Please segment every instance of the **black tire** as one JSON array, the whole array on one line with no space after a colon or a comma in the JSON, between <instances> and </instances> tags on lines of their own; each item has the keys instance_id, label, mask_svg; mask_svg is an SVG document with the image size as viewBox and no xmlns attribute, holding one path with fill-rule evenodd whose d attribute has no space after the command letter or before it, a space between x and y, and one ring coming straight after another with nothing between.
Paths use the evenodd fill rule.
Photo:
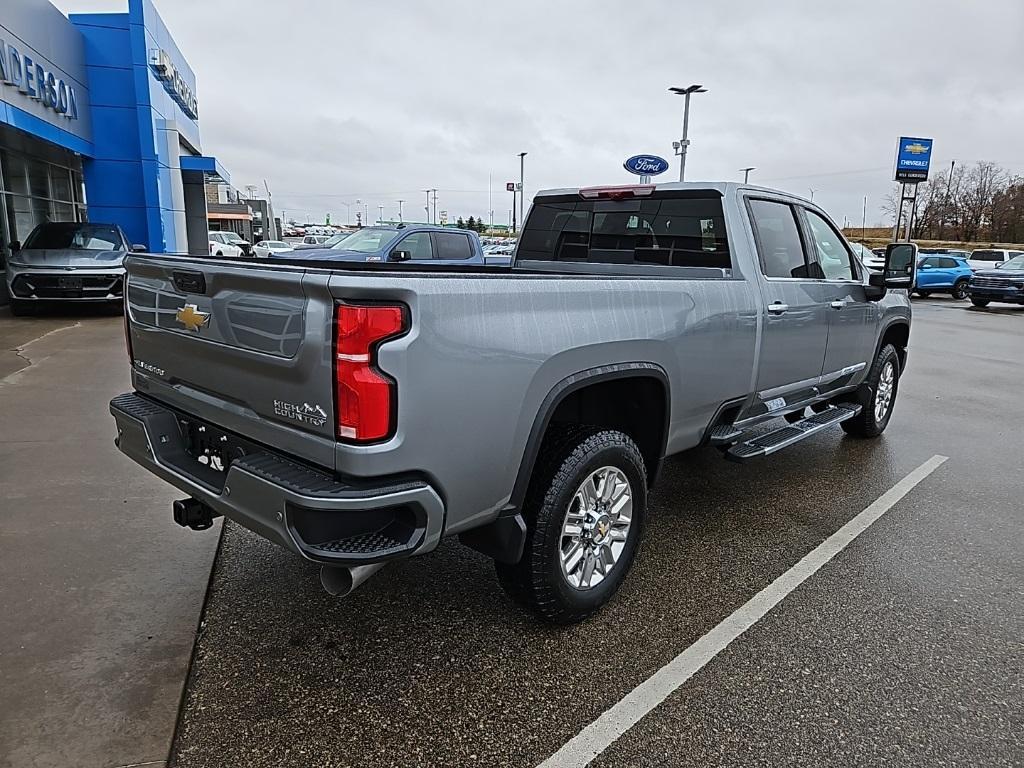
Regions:
<instances>
[{"instance_id":1,"label":"black tire","mask_svg":"<svg viewBox=\"0 0 1024 768\"><path fill-rule=\"evenodd\" d=\"M25 316L29 316L34 314L34 307L32 302L11 298L10 301L10 310L12 315L20 317Z\"/></svg>"},{"instance_id":2,"label":"black tire","mask_svg":"<svg viewBox=\"0 0 1024 768\"><path fill-rule=\"evenodd\" d=\"M930 295L930 291L922 291L918 290L917 292L916 290L917 295L921 298L928 298Z\"/></svg>"},{"instance_id":3,"label":"black tire","mask_svg":"<svg viewBox=\"0 0 1024 768\"><path fill-rule=\"evenodd\" d=\"M544 621L560 624L576 623L594 614L615 594L628 572L636 553L645 522L647 485L645 465L636 444L624 433L591 427L554 425L545 437L523 508L527 529L527 536L522 558L515 564L495 563L499 583L512 599ZM632 496L632 512L623 547L614 563L600 582L588 588L577 588L570 583L562 568L563 527L578 492L592 475L605 467L615 467L628 481L628 491Z\"/></svg>"},{"instance_id":4,"label":"black tire","mask_svg":"<svg viewBox=\"0 0 1024 768\"><path fill-rule=\"evenodd\" d=\"M961 279L956 281L952 289L951 294L954 299L962 300L967 298L968 279Z\"/></svg>"},{"instance_id":5,"label":"black tire","mask_svg":"<svg viewBox=\"0 0 1024 768\"><path fill-rule=\"evenodd\" d=\"M972 297L970 300L973 306L982 308L987 307L990 301L986 299L980 299Z\"/></svg>"},{"instance_id":6,"label":"black tire","mask_svg":"<svg viewBox=\"0 0 1024 768\"><path fill-rule=\"evenodd\" d=\"M841 427L849 435L860 438L873 438L879 436L886 428L890 420L898 393L900 372L900 362L895 347L886 343L877 354L865 382L860 386L850 401L862 406L861 412L856 416L841 423ZM891 394L881 419L876 414L876 406L879 389L879 384L884 372L890 364L892 375Z\"/></svg>"}]
</instances>

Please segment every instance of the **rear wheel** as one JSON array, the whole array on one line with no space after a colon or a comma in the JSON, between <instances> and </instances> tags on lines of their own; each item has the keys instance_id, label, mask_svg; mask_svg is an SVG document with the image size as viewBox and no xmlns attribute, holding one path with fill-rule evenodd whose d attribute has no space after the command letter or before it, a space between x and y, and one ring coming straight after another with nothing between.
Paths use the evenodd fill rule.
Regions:
<instances>
[{"instance_id":1,"label":"rear wheel","mask_svg":"<svg viewBox=\"0 0 1024 768\"><path fill-rule=\"evenodd\" d=\"M990 302L988 301L990 300L974 298L972 296L971 303L976 307L987 307Z\"/></svg>"},{"instance_id":2,"label":"rear wheel","mask_svg":"<svg viewBox=\"0 0 1024 768\"><path fill-rule=\"evenodd\" d=\"M887 426L891 417L897 393L900 373L900 362L895 347L891 344L885 344L877 355L866 380L858 389L852 401L861 405L861 412L856 416L841 423L841 427L849 435L862 438L873 438L881 434Z\"/></svg>"},{"instance_id":3,"label":"rear wheel","mask_svg":"<svg viewBox=\"0 0 1024 768\"><path fill-rule=\"evenodd\" d=\"M954 299L962 300L967 298L968 279L963 279L956 281L951 292Z\"/></svg>"},{"instance_id":4,"label":"rear wheel","mask_svg":"<svg viewBox=\"0 0 1024 768\"><path fill-rule=\"evenodd\" d=\"M928 291L923 291L919 290L915 293L921 298L926 298L930 296L930 292Z\"/></svg>"},{"instance_id":5,"label":"rear wheel","mask_svg":"<svg viewBox=\"0 0 1024 768\"><path fill-rule=\"evenodd\" d=\"M631 566L643 530L646 508L646 474L639 448L622 432L575 426L553 428L545 440L523 510L527 526L527 537L522 558L515 564L495 563L499 582L512 599L546 621L562 624L580 622L595 613L615 594Z\"/></svg>"}]
</instances>

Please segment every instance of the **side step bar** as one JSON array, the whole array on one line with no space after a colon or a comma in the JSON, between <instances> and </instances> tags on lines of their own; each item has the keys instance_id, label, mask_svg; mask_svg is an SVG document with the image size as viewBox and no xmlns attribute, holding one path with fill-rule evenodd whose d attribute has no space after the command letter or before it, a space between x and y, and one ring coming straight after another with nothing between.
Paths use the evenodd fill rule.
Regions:
<instances>
[{"instance_id":1,"label":"side step bar","mask_svg":"<svg viewBox=\"0 0 1024 768\"><path fill-rule=\"evenodd\" d=\"M862 406L855 404L843 404L834 406L800 421L737 443L725 451L726 459L738 462L744 462L774 453L859 414Z\"/></svg>"}]
</instances>

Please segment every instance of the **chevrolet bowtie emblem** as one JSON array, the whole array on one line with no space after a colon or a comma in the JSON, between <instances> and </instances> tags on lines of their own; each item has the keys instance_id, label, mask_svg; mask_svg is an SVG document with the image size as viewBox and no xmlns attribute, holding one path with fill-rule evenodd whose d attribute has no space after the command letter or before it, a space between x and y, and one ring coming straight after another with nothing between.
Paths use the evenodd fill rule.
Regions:
<instances>
[{"instance_id":1,"label":"chevrolet bowtie emblem","mask_svg":"<svg viewBox=\"0 0 1024 768\"><path fill-rule=\"evenodd\" d=\"M176 312L175 319L182 324L189 330L198 332L200 328L208 323L210 314L199 311L197 305L193 304L186 304Z\"/></svg>"}]
</instances>

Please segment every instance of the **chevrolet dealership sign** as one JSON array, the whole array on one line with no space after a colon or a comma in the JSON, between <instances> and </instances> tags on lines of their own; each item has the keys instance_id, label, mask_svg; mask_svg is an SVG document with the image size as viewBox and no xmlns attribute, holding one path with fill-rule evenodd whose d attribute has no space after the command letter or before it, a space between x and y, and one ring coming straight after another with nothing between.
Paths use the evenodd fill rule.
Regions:
<instances>
[{"instance_id":1,"label":"chevrolet dealership sign","mask_svg":"<svg viewBox=\"0 0 1024 768\"><path fill-rule=\"evenodd\" d=\"M30 55L22 54L16 46L0 38L0 82L18 90L28 98L39 102L44 106L72 121L78 119L78 109L75 89L62 79L33 60Z\"/></svg>"},{"instance_id":2,"label":"chevrolet dealership sign","mask_svg":"<svg viewBox=\"0 0 1024 768\"><path fill-rule=\"evenodd\" d=\"M179 72L169 54L161 49L152 49L149 55L149 62L157 77L163 82L165 89L178 104L186 115L193 119L198 119L198 102L191 88Z\"/></svg>"}]
</instances>

